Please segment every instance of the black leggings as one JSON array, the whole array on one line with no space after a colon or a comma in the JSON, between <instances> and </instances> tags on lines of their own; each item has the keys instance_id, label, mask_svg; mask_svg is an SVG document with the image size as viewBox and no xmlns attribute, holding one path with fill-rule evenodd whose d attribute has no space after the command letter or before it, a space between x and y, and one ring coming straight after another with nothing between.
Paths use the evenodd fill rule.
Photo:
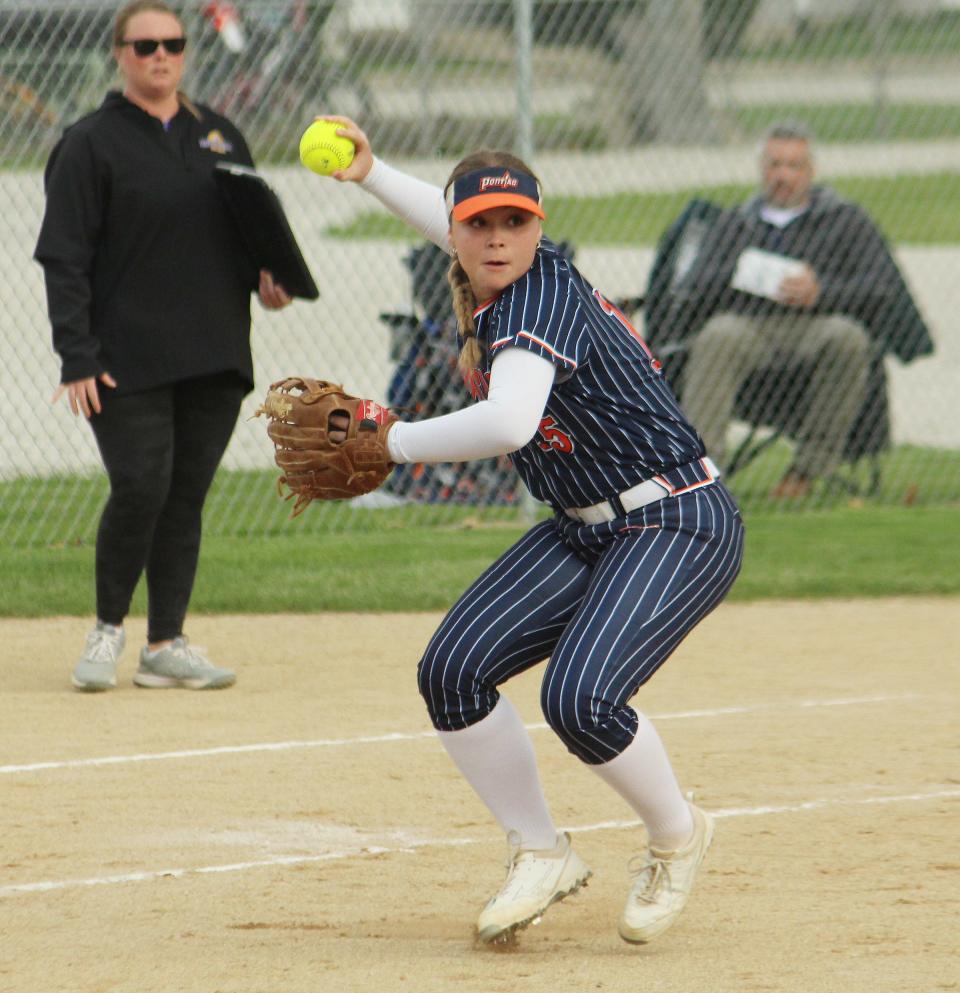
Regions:
<instances>
[{"instance_id":1,"label":"black leggings","mask_svg":"<svg viewBox=\"0 0 960 993\"><path fill-rule=\"evenodd\" d=\"M96 594L98 619L120 625L129 611L131 599L142 572L146 571L148 598L148 641L155 642L180 636L192 590L199 556L202 508L209 488L232 433L247 385L235 374L221 374L188 380L132 395L114 396L109 388L100 388L102 411L90 420L112 489L99 523L96 548Z\"/></svg>"}]
</instances>

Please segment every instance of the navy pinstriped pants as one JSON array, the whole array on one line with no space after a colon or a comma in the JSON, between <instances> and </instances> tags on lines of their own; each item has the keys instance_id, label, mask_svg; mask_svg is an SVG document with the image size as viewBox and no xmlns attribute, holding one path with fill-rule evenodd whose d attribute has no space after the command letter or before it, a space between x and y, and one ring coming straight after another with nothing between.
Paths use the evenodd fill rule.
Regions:
<instances>
[{"instance_id":1,"label":"navy pinstriped pants","mask_svg":"<svg viewBox=\"0 0 960 993\"><path fill-rule=\"evenodd\" d=\"M631 744L638 720L628 701L662 664L696 624L722 600L741 569L744 527L734 500L720 482L648 505L610 523L588 526L559 515L535 526L497 561L462 595L434 634L418 667L419 685L435 728L446 731L462 729L484 718L496 706L499 685L549 656L541 691L541 705L547 721L572 753L591 765L610 761Z\"/></svg>"}]
</instances>

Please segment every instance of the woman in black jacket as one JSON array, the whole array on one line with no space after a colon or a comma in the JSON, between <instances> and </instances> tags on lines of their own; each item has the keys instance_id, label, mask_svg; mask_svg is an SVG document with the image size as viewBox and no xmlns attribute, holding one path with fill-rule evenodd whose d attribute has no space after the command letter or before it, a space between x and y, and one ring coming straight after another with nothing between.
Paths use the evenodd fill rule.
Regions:
<instances>
[{"instance_id":1,"label":"woman in black jacket","mask_svg":"<svg viewBox=\"0 0 960 993\"><path fill-rule=\"evenodd\" d=\"M197 567L203 502L234 427L243 396L253 387L249 297L255 288L266 309L285 307L291 299L266 271L256 272L243 254L212 176L217 161L253 165L245 139L230 122L179 93L186 42L182 23L167 5L157 0L137 0L117 13L112 48L124 82L123 92L110 92L99 109L70 127L53 151L45 171L46 209L35 254L44 271L54 346L62 361L61 384L53 398L67 395L72 411L89 418L110 482L110 495L100 520L96 550L97 623L72 674L75 688L96 692L116 685L117 663L124 644L123 624L137 582L145 570L149 601L147 639L133 683L147 687L219 688L235 682L234 672L215 666L183 636L183 624Z\"/></svg>"}]
</instances>

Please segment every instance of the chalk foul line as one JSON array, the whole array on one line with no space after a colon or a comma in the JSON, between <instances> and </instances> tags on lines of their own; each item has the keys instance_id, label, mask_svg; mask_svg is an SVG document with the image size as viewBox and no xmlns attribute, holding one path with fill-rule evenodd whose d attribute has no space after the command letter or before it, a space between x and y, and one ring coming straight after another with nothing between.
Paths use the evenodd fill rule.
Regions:
<instances>
[{"instance_id":1,"label":"chalk foul line","mask_svg":"<svg viewBox=\"0 0 960 993\"><path fill-rule=\"evenodd\" d=\"M435 731L397 732L378 735L215 746L210 748L96 757L92 758L48 761L0 766L0 774L11 775L57 770L86 768L139 763L304 749L329 748L363 745L421 741L435 738ZM746 715L796 709L812 709L867 705L902 701L922 698L917 694L906 694L797 701L693 710L647 716L654 721L683 720ZM549 730L545 723L527 725L529 731Z\"/></svg>"},{"instance_id":2,"label":"chalk foul line","mask_svg":"<svg viewBox=\"0 0 960 993\"><path fill-rule=\"evenodd\" d=\"M400 837L396 845L380 845L360 846L312 855L276 856L264 859L209 866L172 868L76 879L48 880L0 887L0 898L31 893L39 893L86 887L116 885L165 879L248 871L253 869L327 862L374 855L411 853L422 848L460 847L490 842L491 838L404 838ZM716 819L727 819L816 811L832 807L882 805L901 803L914 803L960 798L960 787L895 795L811 800L798 803L717 809L710 812ZM621 830L639 826L639 820L619 820L562 828L575 834L611 830Z\"/></svg>"}]
</instances>

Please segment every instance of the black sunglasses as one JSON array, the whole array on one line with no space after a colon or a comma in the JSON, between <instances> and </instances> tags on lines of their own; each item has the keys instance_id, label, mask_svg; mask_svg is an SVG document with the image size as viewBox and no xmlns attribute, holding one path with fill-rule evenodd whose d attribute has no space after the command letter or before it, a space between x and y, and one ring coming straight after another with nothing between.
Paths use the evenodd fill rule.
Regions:
<instances>
[{"instance_id":1,"label":"black sunglasses","mask_svg":"<svg viewBox=\"0 0 960 993\"><path fill-rule=\"evenodd\" d=\"M153 55L161 45L169 55L181 55L185 49L187 41L186 37L159 39L149 39L127 40L121 42L121 46L132 46L135 55L139 57L147 57Z\"/></svg>"}]
</instances>

